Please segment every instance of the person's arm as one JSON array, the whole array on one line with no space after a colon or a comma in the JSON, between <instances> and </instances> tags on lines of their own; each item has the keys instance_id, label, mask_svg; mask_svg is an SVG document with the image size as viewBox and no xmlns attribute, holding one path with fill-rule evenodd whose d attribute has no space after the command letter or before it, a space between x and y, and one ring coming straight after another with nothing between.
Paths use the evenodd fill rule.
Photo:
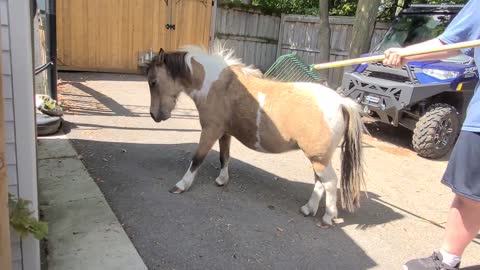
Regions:
<instances>
[{"instance_id":1,"label":"person's arm","mask_svg":"<svg viewBox=\"0 0 480 270\"><path fill-rule=\"evenodd\" d=\"M397 67L401 67L407 62L413 60L431 60L442 59L460 55L462 52L459 50L442 52L426 54L414 56L402 57L401 55L409 52L429 49L432 48L436 48L444 45L444 42L437 38L403 48L393 48L387 49L384 53L386 59L382 62L386 65Z\"/></svg>"}]
</instances>

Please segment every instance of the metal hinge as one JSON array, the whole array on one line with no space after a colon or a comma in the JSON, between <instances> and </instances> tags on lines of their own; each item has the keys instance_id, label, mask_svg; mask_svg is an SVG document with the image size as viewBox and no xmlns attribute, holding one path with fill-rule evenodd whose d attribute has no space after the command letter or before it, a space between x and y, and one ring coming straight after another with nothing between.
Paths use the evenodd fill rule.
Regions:
<instances>
[{"instance_id":1,"label":"metal hinge","mask_svg":"<svg viewBox=\"0 0 480 270\"><path fill-rule=\"evenodd\" d=\"M167 30L171 30L169 29L175 30L175 24L166 24L165 27Z\"/></svg>"}]
</instances>

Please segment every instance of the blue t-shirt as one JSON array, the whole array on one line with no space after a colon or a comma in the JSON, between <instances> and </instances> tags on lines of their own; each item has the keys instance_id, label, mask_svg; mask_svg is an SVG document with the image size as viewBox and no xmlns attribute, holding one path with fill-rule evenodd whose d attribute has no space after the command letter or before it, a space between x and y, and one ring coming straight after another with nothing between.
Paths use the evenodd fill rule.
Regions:
<instances>
[{"instance_id":1,"label":"blue t-shirt","mask_svg":"<svg viewBox=\"0 0 480 270\"><path fill-rule=\"evenodd\" d=\"M437 38L448 44L480 39L480 0L470 0L451 22L443 33ZM461 130L476 132L480 132L480 98L479 84L477 84L474 95L468 107L466 117ZM462 52L467 55L474 58L477 68L479 68L480 62L480 47L463 49Z\"/></svg>"}]
</instances>

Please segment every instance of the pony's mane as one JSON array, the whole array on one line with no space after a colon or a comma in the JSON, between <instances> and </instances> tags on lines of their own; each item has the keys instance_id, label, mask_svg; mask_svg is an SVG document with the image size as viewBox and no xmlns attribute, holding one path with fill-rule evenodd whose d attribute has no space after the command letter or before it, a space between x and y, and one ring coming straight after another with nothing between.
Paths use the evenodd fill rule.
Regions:
<instances>
[{"instance_id":1,"label":"pony's mane","mask_svg":"<svg viewBox=\"0 0 480 270\"><path fill-rule=\"evenodd\" d=\"M186 61L190 67L191 65L191 58L197 56L204 56L217 57L219 60L225 62L226 66L233 67L240 67L241 71L246 75L251 75L257 77L262 77L263 75L261 71L255 68L251 65L247 66L244 64L240 58L235 57L233 49L225 48L224 45L218 42L215 42L213 47L211 50L207 50L203 47L192 45L182 46L177 50L180 51L187 52Z\"/></svg>"}]
</instances>

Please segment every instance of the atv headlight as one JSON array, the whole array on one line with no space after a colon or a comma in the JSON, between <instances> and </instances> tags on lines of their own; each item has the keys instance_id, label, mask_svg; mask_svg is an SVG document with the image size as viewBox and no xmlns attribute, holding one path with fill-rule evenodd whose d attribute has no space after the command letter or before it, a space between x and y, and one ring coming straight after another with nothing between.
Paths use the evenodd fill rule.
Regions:
<instances>
[{"instance_id":1,"label":"atv headlight","mask_svg":"<svg viewBox=\"0 0 480 270\"><path fill-rule=\"evenodd\" d=\"M450 71L434 69L422 69L422 72L427 75L443 80L456 78L459 74L459 72L455 71Z\"/></svg>"}]
</instances>

